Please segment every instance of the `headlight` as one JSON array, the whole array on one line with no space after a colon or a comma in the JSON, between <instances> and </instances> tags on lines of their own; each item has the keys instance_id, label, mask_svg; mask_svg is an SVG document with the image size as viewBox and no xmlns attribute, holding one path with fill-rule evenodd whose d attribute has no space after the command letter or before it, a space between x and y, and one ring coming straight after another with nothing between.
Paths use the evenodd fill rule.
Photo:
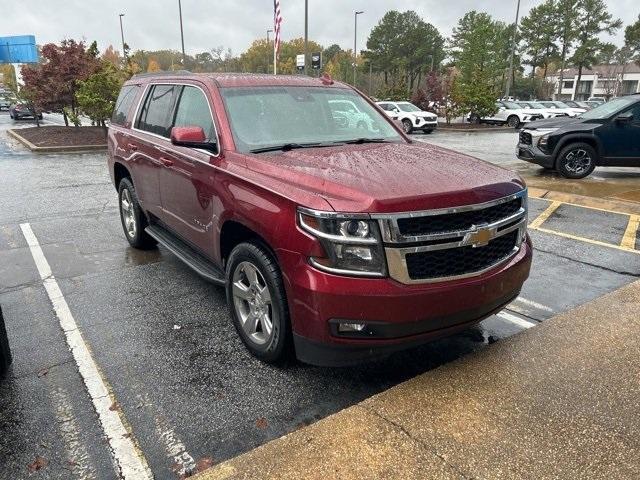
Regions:
<instances>
[{"instance_id":1,"label":"headlight","mask_svg":"<svg viewBox=\"0 0 640 480\"><path fill-rule=\"evenodd\" d=\"M310 257L310 263L318 269L337 274L349 275L372 276L380 277L386 275L386 266L378 224L366 215L360 215L338 214L330 212L320 212L298 208L298 220L301 228L318 239L323 246L327 257Z\"/></svg>"}]
</instances>

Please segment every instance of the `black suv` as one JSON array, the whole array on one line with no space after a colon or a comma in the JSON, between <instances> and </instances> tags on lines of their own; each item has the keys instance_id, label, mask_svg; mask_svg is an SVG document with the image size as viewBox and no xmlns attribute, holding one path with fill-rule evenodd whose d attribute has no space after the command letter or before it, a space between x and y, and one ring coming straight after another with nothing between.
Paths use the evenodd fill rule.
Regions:
<instances>
[{"instance_id":1,"label":"black suv","mask_svg":"<svg viewBox=\"0 0 640 480\"><path fill-rule=\"evenodd\" d=\"M567 178L577 179L586 177L598 166L620 166L627 167L640 166L640 93L631 96L616 98L574 118L563 117L532 122L521 131L516 152L518 158L527 161L538 164L548 169L554 169Z\"/></svg>"}]
</instances>

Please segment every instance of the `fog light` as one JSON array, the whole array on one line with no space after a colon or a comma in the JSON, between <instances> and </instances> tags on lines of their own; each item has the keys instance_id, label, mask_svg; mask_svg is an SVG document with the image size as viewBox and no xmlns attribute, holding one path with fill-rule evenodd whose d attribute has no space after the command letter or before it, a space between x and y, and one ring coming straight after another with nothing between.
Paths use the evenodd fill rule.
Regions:
<instances>
[{"instance_id":1,"label":"fog light","mask_svg":"<svg viewBox=\"0 0 640 480\"><path fill-rule=\"evenodd\" d=\"M365 328L365 324L363 323L340 323L338 326L338 332L342 333L353 332L360 332L364 330Z\"/></svg>"}]
</instances>

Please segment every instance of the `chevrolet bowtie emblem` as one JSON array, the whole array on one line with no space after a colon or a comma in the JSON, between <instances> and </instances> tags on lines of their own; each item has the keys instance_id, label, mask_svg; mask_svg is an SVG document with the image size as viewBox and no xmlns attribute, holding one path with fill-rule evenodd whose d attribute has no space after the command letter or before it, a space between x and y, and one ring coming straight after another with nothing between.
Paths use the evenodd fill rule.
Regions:
<instances>
[{"instance_id":1,"label":"chevrolet bowtie emblem","mask_svg":"<svg viewBox=\"0 0 640 480\"><path fill-rule=\"evenodd\" d=\"M491 229L484 227L478 227L475 231L468 233L465 237L464 241L467 245L471 245L475 247L484 246L488 245L490 241L495 238L495 232Z\"/></svg>"}]
</instances>

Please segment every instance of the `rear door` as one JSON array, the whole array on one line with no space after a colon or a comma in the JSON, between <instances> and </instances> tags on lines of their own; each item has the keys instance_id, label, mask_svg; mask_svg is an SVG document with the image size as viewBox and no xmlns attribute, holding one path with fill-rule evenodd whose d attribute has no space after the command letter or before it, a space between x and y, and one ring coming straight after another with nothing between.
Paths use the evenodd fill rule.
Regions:
<instances>
[{"instance_id":1,"label":"rear door","mask_svg":"<svg viewBox=\"0 0 640 480\"><path fill-rule=\"evenodd\" d=\"M213 219L215 170L212 163L218 157L218 152L172 145L163 152L164 167L160 176L160 190L163 214L166 223L173 231L213 258ZM216 127L213 118L213 109L204 89L199 84L181 84L176 108L171 126L198 126L202 128L207 140L218 143Z\"/></svg>"},{"instance_id":2,"label":"rear door","mask_svg":"<svg viewBox=\"0 0 640 480\"><path fill-rule=\"evenodd\" d=\"M158 84L148 85L145 96L134 125L135 140L133 144L137 153L133 160L136 166L132 169L136 172L134 176L136 190L145 209L165 222L160 196L160 174L164 166L162 160L163 153L171 144L169 139L174 106L180 87L176 85Z\"/></svg>"},{"instance_id":3,"label":"rear door","mask_svg":"<svg viewBox=\"0 0 640 480\"><path fill-rule=\"evenodd\" d=\"M600 164L614 166L640 166L640 120L640 101L629 108L617 115L631 114L633 117L630 122L626 123L617 122L615 118L595 130L601 142L604 156Z\"/></svg>"}]
</instances>

